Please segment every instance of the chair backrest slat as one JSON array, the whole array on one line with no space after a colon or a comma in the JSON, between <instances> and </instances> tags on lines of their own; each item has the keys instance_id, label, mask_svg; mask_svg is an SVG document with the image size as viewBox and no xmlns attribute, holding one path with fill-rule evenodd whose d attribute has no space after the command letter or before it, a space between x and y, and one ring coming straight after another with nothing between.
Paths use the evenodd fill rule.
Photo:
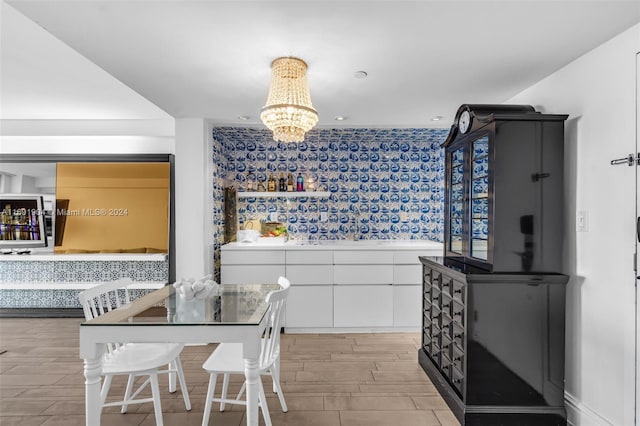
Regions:
<instances>
[{"instance_id":1,"label":"chair backrest slat","mask_svg":"<svg viewBox=\"0 0 640 426\"><path fill-rule=\"evenodd\" d=\"M134 282L129 278L124 278L119 280L110 282L102 283L80 292L78 296L83 308L84 315L86 320L90 320L127 304L131 302L128 287ZM108 352L112 352L118 349L121 344L115 343L111 343L107 345Z\"/></svg>"},{"instance_id":2,"label":"chair backrest slat","mask_svg":"<svg viewBox=\"0 0 640 426\"><path fill-rule=\"evenodd\" d=\"M260 367L265 367L273 363L278 356L280 351L280 333L284 311L289 290L290 282L285 277L280 277L278 281L282 289L270 292L267 296L266 302L269 306L267 313L267 322L264 337L262 341L259 363Z\"/></svg>"}]
</instances>

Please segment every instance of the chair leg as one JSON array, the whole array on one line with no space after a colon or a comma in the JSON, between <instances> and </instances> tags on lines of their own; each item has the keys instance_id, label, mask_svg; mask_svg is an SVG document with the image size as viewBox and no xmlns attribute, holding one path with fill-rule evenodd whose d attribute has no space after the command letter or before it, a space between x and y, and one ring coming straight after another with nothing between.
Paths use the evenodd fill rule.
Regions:
<instances>
[{"instance_id":1,"label":"chair leg","mask_svg":"<svg viewBox=\"0 0 640 426\"><path fill-rule=\"evenodd\" d=\"M178 356L174 361L176 367L178 380L179 380L180 386L182 392L186 410L189 411L191 410L191 406L190 401L189 394L182 366L181 361Z\"/></svg>"},{"instance_id":2,"label":"chair leg","mask_svg":"<svg viewBox=\"0 0 640 426\"><path fill-rule=\"evenodd\" d=\"M172 371L170 371L168 374L169 388L169 392L172 393L176 392L176 373ZM173 370L177 369L177 367L175 361L175 359L168 364L168 370Z\"/></svg>"},{"instance_id":3,"label":"chair leg","mask_svg":"<svg viewBox=\"0 0 640 426\"><path fill-rule=\"evenodd\" d=\"M163 420L161 402L160 396L160 392L157 374L155 372L151 374L149 378L151 383L151 387L154 406L155 418L156 422L156 426L163 426Z\"/></svg>"},{"instance_id":4,"label":"chair leg","mask_svg":"<svg viewBox=\"0 0 640 426\"><path fill-rule=\"evenodd\" d=\"M281 406L283 412L287 412L288 408L285 401L283 392L280 384L279 377L273 374L273 371L272 373L273 385L276 390Z\"/></svg>"},{"instance_id":5,"label":"chair leg","mask_svg":"<svg viewBox=\"0 0 640 426\"><path fill-rule=\"evenodd\" d=\"M246 381L242 384L241 388L238 393L236 397L236 400L240 400L240 399L245 391L246 389Z\"/></svg>"},{"instance_id":6,"label":"chair leg","mask_svg":"<svg viewBox=\"0 0 640 426\"><path fill-rule=\"evenodd\" d=\"M222 401L220 402L220 406L219 411L223 412L226 404L223 400L227 399L228 390L229 374L224 373L223 378L222 393L221 397Z\"/></svg>"},{"instance_id":7,"label":"chair leg","mask_svg":"<svg viewBox=\"0 0 640 426\"><path fill-rule=\"evenodd\" d=\"M261 406L262 410L263 417L265 422L265 426L272 426L271 420L266 398L262 381L261 377L258 378L259 392L259 405Z\"/></svg>"},{"instance_id":8,"label":"chair leg","mask_svg":"<svg viewBox=\"0 0 640 426\"><path fill-rule=\"evenodd\" d=\"M129 374L127 384L123 401L124 402L121 408L121 412L122 414L126 413L128 405L126 402L131 399L131 394L133 386L135 380L135 376L133 374Z\"/></svg>"},{"instance_id":9,"label":"chair leg","mask_svg":"<svg viewBox=\"0 0 640 426\"><path fill-rule=\"evenodd\" d=\"M101 397L101 404L104 404L107 398L109 391L112 379L112 375L106 375L102 386L100 395Z\"/></svg>"},{"instance_id":10,"label":"chair leg","mask_svg":"<svg viewBox=\"0 0 640 426\"><path fill-rule=\"evenodd\" d=\"M216 374L211 373L209 381L207 394L205 402L205 407L203 417L202 426L208 426L210 414L212 407L212 400L214 396L216 382L217 378Z\"/></svg>"},{"instance_id":11,"label":"chair leg","mask_svg":"<svg viewBox=\"0 0 640 426\"><path fill-rule=\"evenodd\" d=\"M276 382L279 381L280 371L280 358L278 357L274 363L271 369L271 373L273 380L272 386L274 394L275 393L277 393L277 389Z\"/></svg>"}]
</instances>

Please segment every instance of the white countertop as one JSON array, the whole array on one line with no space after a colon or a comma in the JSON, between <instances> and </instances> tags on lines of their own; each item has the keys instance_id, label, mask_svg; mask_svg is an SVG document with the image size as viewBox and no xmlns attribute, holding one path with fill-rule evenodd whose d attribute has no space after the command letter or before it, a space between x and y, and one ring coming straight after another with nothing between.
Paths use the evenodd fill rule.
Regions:
<instances>
[{"instance_id":1,"label":"white countertop","mask_svg":"<svg viewBox=\"0 0 640 426\"><path fill-rule=\"evenodd\" d=\"M271 244L267 242L254 243L236 242L226 244L222 246L222 250L333 250L425 250L436 251L436 254L442 254L443 248L443 244L439 242L424 240L321 240L317 241L297 240L291 240L286 242L275 242Z\"/></svg>"},{"instance_id":2,"label":"white countertop","mask_svg":"<svg viewBox=\"0 0 640 426\"><path fill-rule=\"evenodd\" d=\"M31 254L4 254L0 255L0 261L63 261L154 261L163 262L167 260L167 253L98 253L76 254L41 254L33 253Z\"/></svg>"}]
</instances>

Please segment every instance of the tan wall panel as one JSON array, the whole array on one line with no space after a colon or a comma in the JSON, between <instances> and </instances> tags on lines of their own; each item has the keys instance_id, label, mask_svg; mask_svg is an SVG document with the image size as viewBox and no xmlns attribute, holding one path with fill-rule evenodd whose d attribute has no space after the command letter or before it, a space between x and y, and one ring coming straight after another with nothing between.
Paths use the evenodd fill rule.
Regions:
<instances>
[{"instance_id":1,"label":"tan wall panel","mask_svg":"<svg viewBox=\"0 0 640 426\"><path fill-rule=\"evenodd\" d=\"M169 209L169 164L127 164L125 168L120 164L110 167L104 164L91 168L81 164L76 170L73 164L65 164L58 168L56 198L69 200L63 244L55 249L67 251L83 250L98 251L112 251L150 248L168 251ZM162 166L166 171L166 176L157 176L163 173L157 166ZM144 169L149 166L149 177L145 177ZM81 172L94 174L84 177L80 176Z\"/></svg>"}]
</instances>

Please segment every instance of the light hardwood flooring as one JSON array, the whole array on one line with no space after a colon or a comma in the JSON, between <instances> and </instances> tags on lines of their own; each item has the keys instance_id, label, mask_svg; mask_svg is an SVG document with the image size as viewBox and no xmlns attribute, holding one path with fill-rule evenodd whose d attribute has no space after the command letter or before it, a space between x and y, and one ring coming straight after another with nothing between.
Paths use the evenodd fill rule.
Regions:
<instances>
[{"instance_id":1,"label":"light hardwood flooring","mask_svg":"<svg viewBox=\"0 0 640 426\"><path fill-rule=\"evenodd\" d=\"M373 334L282 334L281 381L289 411L282 414L276 395L268 391L267 396L273 424L303 426L430 426L459 424L417 362L417 352L420 342L418 333L383 333ZM83 362L79 359L78 340L79 319L25 319L1 318L0 323L0 351L7 351L0 355L0 426L62 425L67 426L84 425L84 391ZM208 378L201 366L216 345L186 347L181 355L192 404L192 412L185 411L180 391L169 395L165 379L161 384L162 404L165 426L188 426L201 424ZM127 414L120 414L117 407L103 409L102 425L154 425L153 404L131 405ZM220 426L238 426L246 424L243 406L232 406L221 414L214 403L210 424ZM110 394L121 396L124 392L124 381L115 379ZM243 379L239 376L231 380L230 393L239 389ZM270 390L269 379L264 378L265 388Z\"/></svg>"}]
</instances>

